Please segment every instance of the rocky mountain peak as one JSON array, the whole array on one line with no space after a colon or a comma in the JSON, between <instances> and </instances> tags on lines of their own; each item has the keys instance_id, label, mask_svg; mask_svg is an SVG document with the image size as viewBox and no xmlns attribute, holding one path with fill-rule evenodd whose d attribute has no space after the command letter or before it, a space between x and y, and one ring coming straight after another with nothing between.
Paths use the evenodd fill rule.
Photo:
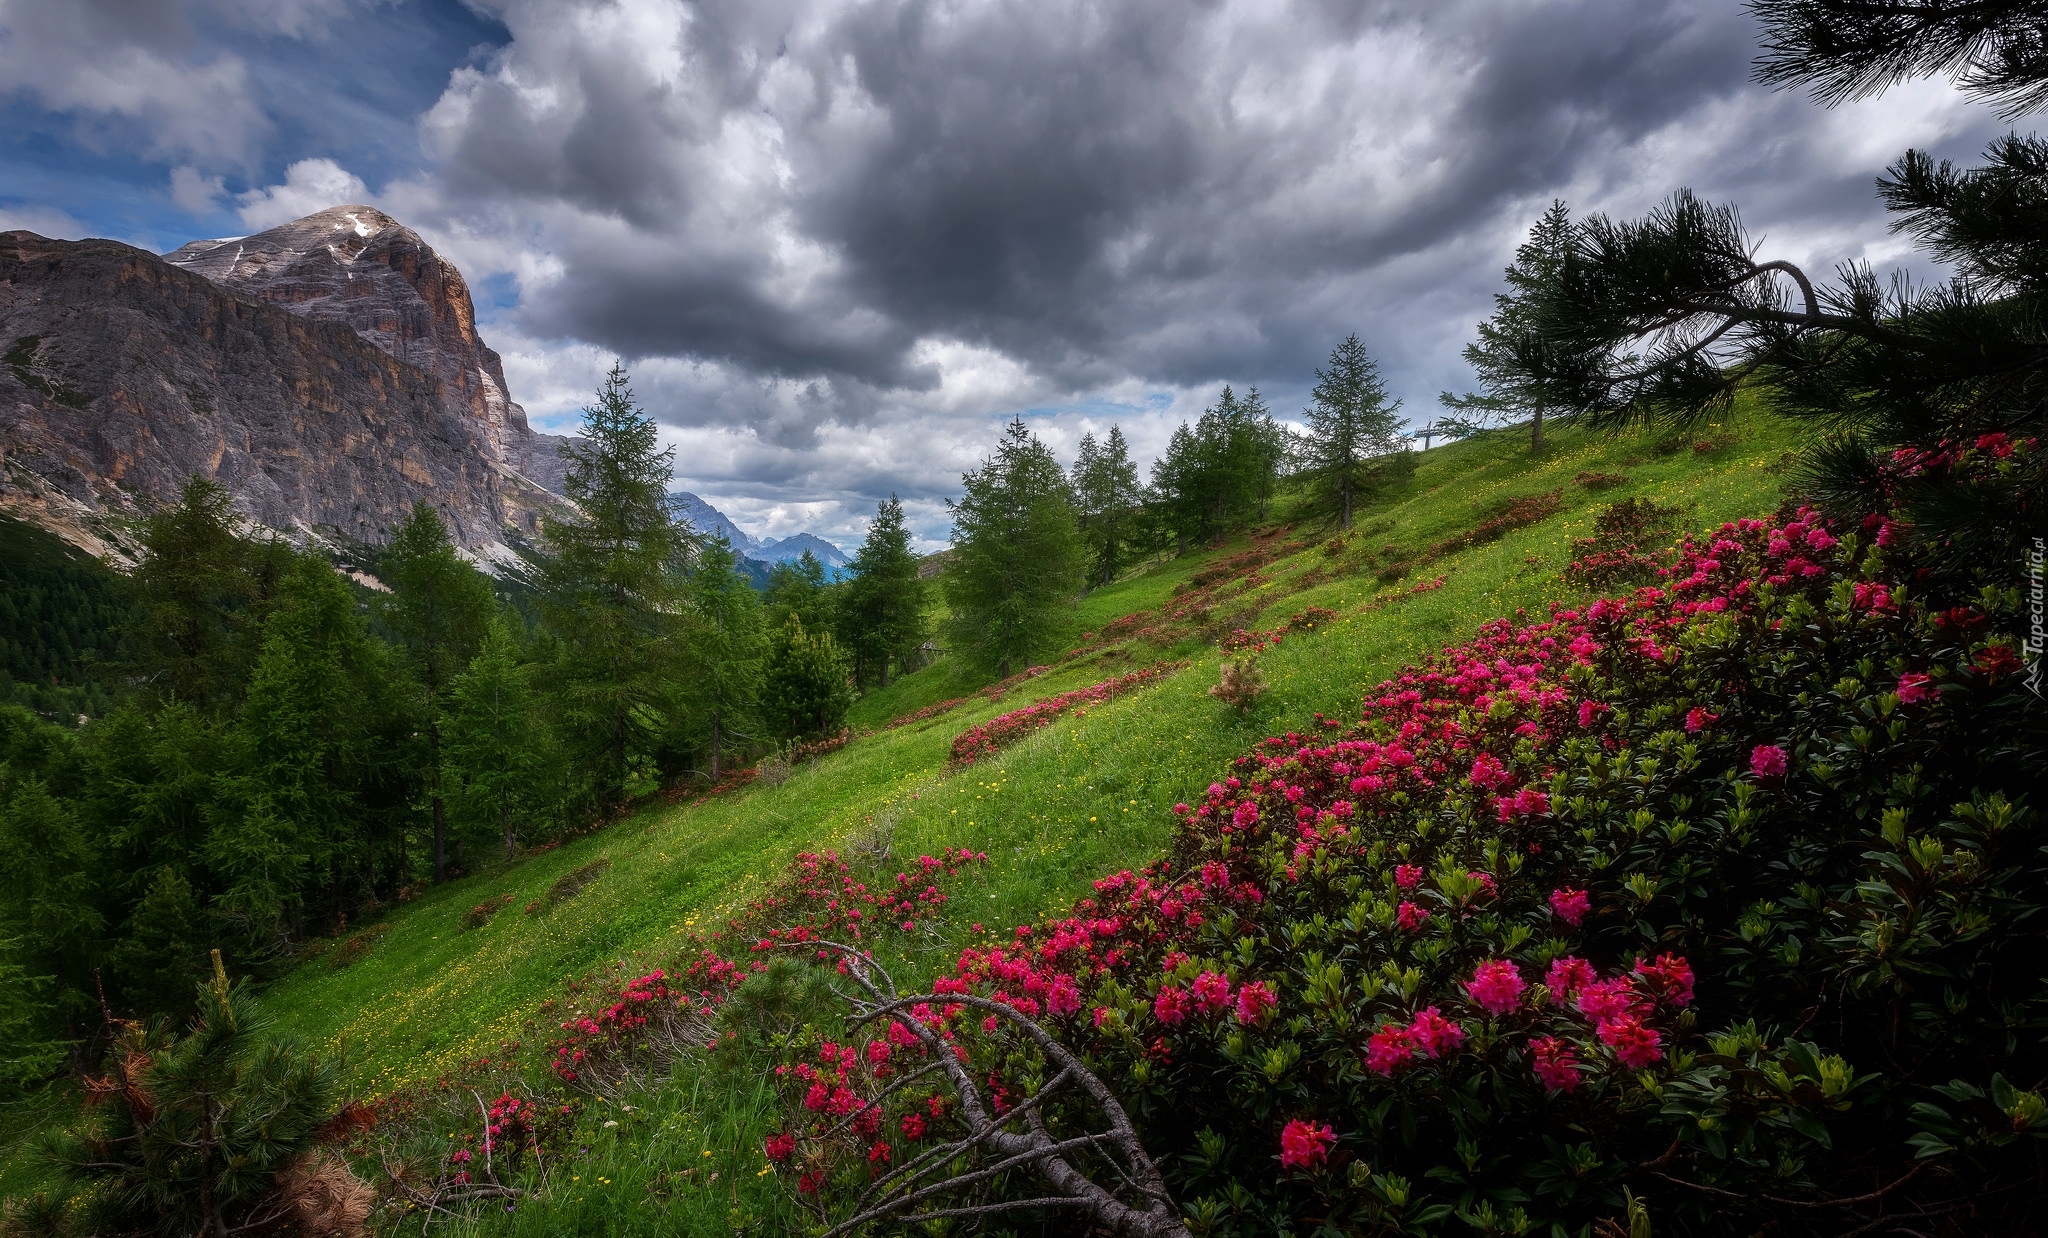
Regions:
<instances>
[{"instance_id":1,"label":"rocky mountain peak","mask_svg":"<svg viewBox=\"0 0 2048 1238\"><path fill-rule=\"evenodd\" d=\"M316 320L341 322L390 355L443 381L450 404L467 411L480 447L494 463L549 492L560 493L563 470L556 449L560 440L531 431L523 409L510 399L500 356L484 344L477 330L473 300L461 272L410 229L374 207L343 204L246 237L193 241L165 256L166 260L235 293Z\"/></svg>"}]
</instances>

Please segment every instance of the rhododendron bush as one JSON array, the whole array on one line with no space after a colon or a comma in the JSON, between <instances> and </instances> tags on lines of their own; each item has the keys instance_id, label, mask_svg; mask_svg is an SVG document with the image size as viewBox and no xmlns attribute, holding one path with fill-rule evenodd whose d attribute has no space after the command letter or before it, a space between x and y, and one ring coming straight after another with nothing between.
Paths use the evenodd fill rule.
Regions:
<instances>
[{"instance_id":1,"label":"rhododendron bush","mask_svg":"<svg viewBox=\"0 0 2048 1238\"><path fill-rule=\"evenodd\" d=\"M1147 870L1108 876L1067 916L963 953L925 1001L785 1069L790 1117L766 1150L807 1198L860 1188L961 1121L942 1079L921 1071L940 1042L1004 1108L1035 1096L1051 1071L1028 1037L958 1002L977 996L1023 1014L1077 1053L1123 1102L1196 1233L1571 1232L1627 1214L1626 1189L1674 1233L1843 1232L1883 1215L1931 1233L1949 1222L2009 1227L2030 1216L2042 1146L2048 878L2033 791L2042 777L2042 704L2026 690L2013 640L2019 596L1992 588L1971 599L1921 597L1924 579L1892 525L1832 530L1804 511L1783 520L1739 522L1683 546L1657 586L1546 617L1504 619L1368 692L1361 722L1267 740L1186 805L1171 853ZM1035 1111L1057 1131L1066 1113L1051 1102Z\"/></svg>"},{"instance_id":2,"label":"rhododendron bush","mask_svg":"<svg viewBox=\"0 0 2048 1238\"><path fill-rule=\"evenodd\" d=\"M963 731L951 744L951 758L954 763L964 765L990 755L1050 725L1066 712L1108 702L1123 694L1185 667L1186 662L1169 662L1143 668L1091 685L1047 698L989 720Z\"/></svg>"}]
</instances>

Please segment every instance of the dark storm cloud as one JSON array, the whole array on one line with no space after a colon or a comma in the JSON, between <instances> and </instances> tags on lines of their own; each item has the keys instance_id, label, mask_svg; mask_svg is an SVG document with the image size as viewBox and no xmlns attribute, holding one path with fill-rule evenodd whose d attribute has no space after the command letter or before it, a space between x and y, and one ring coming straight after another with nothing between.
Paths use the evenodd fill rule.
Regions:
<instances>
[{"instance_id":1,"label":"dark storm cloud","mask_svg":"<svg viewBox=\"0 0 2048 1238\"><path fill-rule=\"evenodd\" d=\"M1816 108L1747 83L1754 34L1739 6L1716 2L1293 4L996 2L755 3L744 0L562 4L512 0L501 11L514 40L485 71L459 73L424 128L450 212L518 219L557 263L534 279L519 322L528 333L581 339L630 356L706 358L762 379L803 382L810 399L732 395L677 415L680 423L719 421L750 401L785 439L834 417L853 422L946 381L926 345L958 341L1020 365L1040 399L1134 380L1180 388L1233 381L1297 386L1337 337L1359 329L1398 373L1436 377L1485 303L1517 228L1553 195L1638 211L1681 183L1760 202L1812 234L1874 221L1868 168L1834 174L1814 162Z\"/></svg>"},{"instance_id":2,"label":"dark storm cloud","mask_svg":"<svg viewBox=\"0 0 2048 1238\"><path fill-rule=\"evenodd\" d=\"M793 511L814 498L854 521L892 489L928 508L990 442L995 420L1025 409L1058 451L1119 419L1143 456L1226 382L1264 388L1282 416L1298 411L1315 366L1347 332L1359 332L1414 416L1429 416L1437 390L1469 381L1458 358L1524 228L1555 195L1586 211L1638 215L1681 184L1739 205L1775 255L1814 264L1903 256L1874 201L1870 179L1909 144L1968 159L1999 126L1937 83L1831 112L1748 82L1755 32L1729 0L366 0L0 0L0 156L41 149L66 124L108 152L91 166L0 157L0 222L96 223L114 194L45 194L40 184L142 177L163 213L115 234L257 226L337 193L371 199L424 231L492 295L484 326L527 407L559 428L619 354L676 439L693 490Z\"/></svg>"}]
</instances>

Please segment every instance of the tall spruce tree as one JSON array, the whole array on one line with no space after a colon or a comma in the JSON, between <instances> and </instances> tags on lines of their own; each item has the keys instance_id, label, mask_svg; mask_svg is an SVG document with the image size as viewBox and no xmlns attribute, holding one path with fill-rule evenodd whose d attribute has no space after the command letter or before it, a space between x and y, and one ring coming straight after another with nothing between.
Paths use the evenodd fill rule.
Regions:
<instances>
[{"instance_id":1,"label":"tall spruce tree","mask_svg":"<svg viewBox=\"0 0 2048 1238\"><path fill-rule=\"evenodd\" d=\"M20 995L50 1017L37 1019L42 1036L59 1034L64 1027L56 1018L80 1019L94 1006L93 969L99 955L100 935L107 925L100 848L80 820L75 806L56 795L42 778L0 762L0 853L8 858L0 867L0 938L15 939L14 961L24 969L23 986L33 977L35 993Z\"/></svg>"},{"instance_id":2,"label":"tall spruce tree","mask_svg":"<svg viewBox=\"0 0 2048 1238\"><path fill-rule=\"evenodd\" d=\"M1377 365L1354 334L1334 349L1327 370L1319 369L1305 417L1309 430L1303 442L1304 473L1319 497L1336 508L1343 528L1350 529L1355 502L1376 492L1394 478L1413 470L1413 461L1399 433L1398 400L1391 400Z\"/></svg>"},{"instance_id":3,"label":"tall spruce tree","mask_svg":"<svg viewBox=\"0 0 2048 1238\"><path fill-rule=\"evenodd\" d=\"M1077 517L1089 558L1088 579L1097 586L1113 582L1130 561L1131 551L1139 536L1138 518L1146 496L1120 426L1113 425L1104 441L1098 444L1092 433L1083 435L1070 476Z\"/></svg>"},{"instance_id":4,"label":"tall spruce tree","mask_svg":"<svg viewBox=\"0 0 2048 1238\"><path fill-rule=\"evenodd\" d=\"M927 634L926 612L928 591L911 544L900 501L893 495L880 504L861 547L855 554L839 600L838 617L845 644L853 656L856 676L863 689L889 684L892 670L909 667Z\"/></svg>"},{"instance_id":5,"label":"tall spruce tree","mask_svg":"<svg viewBox=\"0 0 2048 1238\"><path fill-rule=\"evenodd\" d=\"M1057 649L1070 625L1074 601L1082 582L1082 553L1064 473L1051 453L1018 418L1008 425L994 453L979 468L963 475L963 498L948 504L953 512L952 557L941 580L950 611L949 647L979 669L993 670L1000 679L1030 664L1033 655Z\"/></svg>"},{"instance_id":6,"label":"tall spruce tree","mask_svg":"<svg viewBox=\"0 0 2048 1238\"><path fill-rule=\"evenodd\" d=\"M1903 280L1883 281L1867 266L1845 266L1833 283L1817 280L1789 261L1762 256L1732 207L1711 204L1682 188L1646 218L1628 223L1593 215L1578 230L1568 259L1539 299L1540 329L1553 345L1534 359L1527 377L1551 407L1579 410L1604 427L1642 421L1682 426L1727 409L1744 388L1816 426L1794 487L1842 520L1891 506L1907 517L1894 535L1918 542L1946 589L2012 584L2048 512L2048 454L2029 447L2048 427L2048 230L2042 227L2048 141L2015 133L1992 143L1982 167L1967 169L1908 150L1878 183L1878 195L1901 231L1954 273L1949 282L1916 288ZM1938 5L1896 0L1842 6L1814 0L1759 0L1766 50L1758 73L1778 85L1811 85L1828 101L1872 93L1908 76L1944 73L1986 97L2022 111L2048 100L2048 28L2033 4ZM1989 453L1997 468L1951 470L1946 461L1960 451Z\"/></svg>"},{"instance_id":7,"label":"tall spruce tree","mask_svg":"<svg viewBox=\"0 0 2048 1238\"><path fill-rule=\"evenodd\" d=\"M1495 295L1495 314L1478 326L1478 338L1463 349L1463 357L1475 372L1482 391L1463 395L1442 392L1440 402L1455 415L1454 430L1529 417L1531 424L1531 450L1541 450L1545 410L1544 388L1530 377L1547 367L1541 351L1556 346L1556 341L1546 336L1540 326L1541 299L1555 283L1571 250L1574 231L1565 202L1556 199L1531 229L1505 273L1508 289Z\"/></svg>"},{"instance_id":8,"label":"tall spruce tree","mask_svg":"<svg viewBox=\"0 0 2048 1238\"><path fill-rule=\"evenodd\" d=\"M541 574L540 612L560 651L551 679L560 696L564 734L580 747L577 764L590 772L599 803L617 802L635 778L653 772L651 762L673 723L684 651L680 631L682 573L692 542L688 529L673 518L666 495L673 468L673 451L660 449L656 424L636 403L623 368L615 365L584 417L580 439L563 446L567 461L565 488L581 519L548 519L543 537L552 554Z\"/></svg>"},{"instance_id":9,"label":"tall spruce tree","mask_svg":"<svg viewBox=\"0 0 2048 1238\"><path fill-rule=\"evenodd\" d=\"M422 499L416 505L378 561L379 573L391 590L378 607L379 618L394 639L418 696L432 834L432 870L435 883L445 880L447 857L447 814L441 778L442 717L448 685L474 657L481 644L495 604L488 580L460 557L439 514Z\"/></svg>"},{"instance_id":10,"label":"tall spruce tree","mask_svg":"<svg viewBox=\"0 0 2048 1238\"><path fill-rule=\"evenodd\" d=\"M708 755L710 778L715 784L723 776L725 756L753 737L761 676L762 636L758 595L739 568L739 558L722 532L705 542L690 573L686 593L692 613L692 663L696 672L690 677L689 700L704 729L703 746Z\"/></svg>"}]
</instances>

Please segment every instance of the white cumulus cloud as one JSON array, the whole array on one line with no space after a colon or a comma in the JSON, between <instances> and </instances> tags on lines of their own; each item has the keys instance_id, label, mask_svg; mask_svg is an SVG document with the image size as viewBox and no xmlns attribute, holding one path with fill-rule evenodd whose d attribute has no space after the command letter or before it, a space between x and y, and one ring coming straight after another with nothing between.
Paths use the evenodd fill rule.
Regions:
<instances>
[{"instance_id":1,"label":"white cumulus cloud","mask_svg":"<svg viewBox=\"0 0 2048 1238\"><path fill-rule=\"evenodd\" d=\"M250 231L258 231L338 205L369 204L372 196L363 180L330 159L320 157L300 160L288 166L284 183L251 190L237 195L237 213Z\"/></svg>"}]
</instances>

